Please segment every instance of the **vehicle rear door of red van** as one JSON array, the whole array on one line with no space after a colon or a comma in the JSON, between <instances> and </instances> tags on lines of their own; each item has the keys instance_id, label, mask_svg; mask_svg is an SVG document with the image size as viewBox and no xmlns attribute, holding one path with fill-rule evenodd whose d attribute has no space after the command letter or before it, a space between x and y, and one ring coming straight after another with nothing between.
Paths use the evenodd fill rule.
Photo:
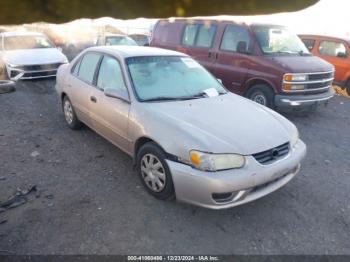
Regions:
<instances>
[{"instance_id":1,"label":"vehicle rear door of red van","mask_svg":"<svg viewBox=\"0 0 350 262\"><path fill-rule=\"evenodd\" d=\"M195 59L207 69L210 71L214 71L213 64L216 60L215 53L213 48L214 40L216 35L217 29L217 25L215 22L203 21L204 22L189 23L185 24L183 30L182 38L180 41L182 46L176 50L186 53L191 56Z\"/></svg>"}]
</instances>

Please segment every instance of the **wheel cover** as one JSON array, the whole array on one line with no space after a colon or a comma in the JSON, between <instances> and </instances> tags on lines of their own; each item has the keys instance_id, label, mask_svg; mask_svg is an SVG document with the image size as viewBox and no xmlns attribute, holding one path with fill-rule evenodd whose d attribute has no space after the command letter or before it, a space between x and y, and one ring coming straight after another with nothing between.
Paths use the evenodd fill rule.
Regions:
<instances>
[{"instance_id":1,"label":"wheel cover","mask_svg":"<svg viewBox=\"0 0 350 262\"><path fill-rule=\"evenodd\" d=\"M141 171L142 177L144 181L148 188L152 190L154 192L160 192L165 188L166 182L166 177L165 170L160 160L154 155L149 153L149 154L144 155L141 160Z\"/></svg>"},{"instance_id":2,"label":"wheel cover","mask_svg":"<svg viewBox=\"0 0 350 262\"><path fill-rule=\"evenodd\" d=\"M68 124L72 124L74 116L73 115L73 109L70 102L67 100L65 100L64 105L64 112L65 118Z\"/></svg>"},{"instance_id":3,"label":"wheel cover","mask_svg":"<svg viewBox=\"0 0 350 262\"><path fill-rule=\"evenodd\" d=\"M261 93L256 93L252 96L251 100L252 100L257 103L263 105L265 105L266 107L267 103L267 98Z\"/></svg>"}]
</instances>

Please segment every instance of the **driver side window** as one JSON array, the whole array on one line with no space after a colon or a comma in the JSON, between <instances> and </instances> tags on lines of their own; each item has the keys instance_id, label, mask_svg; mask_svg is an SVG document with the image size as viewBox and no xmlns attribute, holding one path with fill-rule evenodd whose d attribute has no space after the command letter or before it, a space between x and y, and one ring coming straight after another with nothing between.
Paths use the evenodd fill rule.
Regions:
<instances>
[{"instance_id":1,"label":"driver side window","mask_svg":"<svg viewBox=\"0 0 350 262\"><path fill-rule=\"evenodd\" d=\"M119 62L114 58L108 56L104 56L100 66L99 73L97 81L97 87L103 89L103 90L107 88L110 89L114 89L116 90L121 89L126 91L125 83L123 77L123 76Z\"/></svg>"}]
</instances>

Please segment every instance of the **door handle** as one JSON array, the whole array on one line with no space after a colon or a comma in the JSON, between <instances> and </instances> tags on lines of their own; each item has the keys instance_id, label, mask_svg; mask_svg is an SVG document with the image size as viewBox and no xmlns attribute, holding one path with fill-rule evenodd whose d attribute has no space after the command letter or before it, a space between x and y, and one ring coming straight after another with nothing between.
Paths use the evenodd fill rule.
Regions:
<instances>
[{"instance_id":1,"label":"door handle","mask_svg":"<svg viewBox=\"0 0 350 262\"><path fill-rule=\"evenodd\" d=\"M90 101L91 101L95 103L97 102L97 100L95 96L90 96Z\"/></svg>"},{"instance_id":2,"label":"door handle","mask_svg":"<svg viewBox=\"0 0 350 262\"><path fill-rule=\"evenodd\" d=\"M217 60L218 56L218 53L217 52L213 52L209 51L208 54L208 58L213 58L211 59Z\"/></svg>"}]
</instances>

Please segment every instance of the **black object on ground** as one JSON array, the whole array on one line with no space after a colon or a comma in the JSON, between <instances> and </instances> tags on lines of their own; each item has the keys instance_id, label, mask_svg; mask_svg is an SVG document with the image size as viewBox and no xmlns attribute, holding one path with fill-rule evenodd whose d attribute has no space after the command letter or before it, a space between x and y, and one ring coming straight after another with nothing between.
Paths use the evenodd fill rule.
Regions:
<instances>
[{"instance_id":1,"label":"black object on ground","mask_svg":"<svg viewBox=\"0 0 350 262\"><path fill-rule=\"evenodd\" d=\"M33 192L37 192L37 188L35 184L34 186L30 186L27 190L22 190L18 188L16 194L8 198L9 199L3 202L0 202L0 212L6 211L6 210L17 207L24 204L28 202L27 195L28 195Z\"/></svg>"},{"instance_id":2,"label":"black object on ground","mask_svg":"<svg viewBox=\"0 0 350 262\"><path fill-rule=\"evenodd\" d=\"M0 94L12 92L16 91L15 90L15 82L10 80L0 80Z\"/></svg>"}]
</instances>

